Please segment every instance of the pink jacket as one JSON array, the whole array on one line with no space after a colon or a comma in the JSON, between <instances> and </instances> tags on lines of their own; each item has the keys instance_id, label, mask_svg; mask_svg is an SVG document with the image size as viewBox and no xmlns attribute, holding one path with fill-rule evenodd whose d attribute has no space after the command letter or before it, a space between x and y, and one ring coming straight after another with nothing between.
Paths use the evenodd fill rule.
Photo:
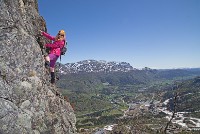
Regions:
<instances>
[{"instance_id":1,"label":"pink jacket","mask_svg":"<svg viewBox=\"0 0 200 134\"><path fill-rule=\"evenodd\" d=\"M51 40L53 40L53 43L49 44L45 44L45 46L50 48L50 54L54 54L58 56L60 56L61 52L61 48L63 48L65 44L65 40L61 40L55 41L55 37L53 37L47 33L43 32L42 31L42 35Z\"/></svg>"}]
</instances>

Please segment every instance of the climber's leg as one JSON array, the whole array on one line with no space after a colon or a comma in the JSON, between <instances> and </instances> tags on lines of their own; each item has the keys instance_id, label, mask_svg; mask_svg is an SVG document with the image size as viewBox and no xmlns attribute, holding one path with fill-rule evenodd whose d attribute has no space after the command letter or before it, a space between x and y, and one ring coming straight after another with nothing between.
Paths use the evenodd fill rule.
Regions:
<instances>
[{"instance_id":1,"label":"climber's leg","mask_svg":"<svg viewBox=\"0 0 200 134\"><path fill-rule=\"evenodd\" d=\"M50 61L50 65L51 79L51 83L54 84L55 82L55 68L54 70L56 62L59 56L53 54L49 54Z\"/></svg>"}]
</instances>

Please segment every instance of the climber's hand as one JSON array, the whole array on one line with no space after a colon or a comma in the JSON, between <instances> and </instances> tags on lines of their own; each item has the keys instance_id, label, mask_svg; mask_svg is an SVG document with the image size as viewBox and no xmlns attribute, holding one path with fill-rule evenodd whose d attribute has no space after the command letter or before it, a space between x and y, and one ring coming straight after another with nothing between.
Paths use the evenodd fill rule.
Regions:
<instances>
[{"instance_id":1,"label":"climber's hand","mask_svg":"<svg viewBox=\"0 0 200 134\"><path fill-rule=\"evenodd\" d=\"M42 36L42 32L44 31L39 30L39 31Z\"/></svg>"}]
</instances>

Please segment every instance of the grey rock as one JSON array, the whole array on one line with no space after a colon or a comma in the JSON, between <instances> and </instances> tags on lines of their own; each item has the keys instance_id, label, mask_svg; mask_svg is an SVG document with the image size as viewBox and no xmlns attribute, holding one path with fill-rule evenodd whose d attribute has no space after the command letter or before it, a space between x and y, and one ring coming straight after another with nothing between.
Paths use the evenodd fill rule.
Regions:
<instances>
[{"instance_id":1,"label":"grey rock","mask_svg":"<svg viewBox=\"0 0 200 134\"><path fill-rule=\"evenodd\" d=\"M0 133L4 134L71 134L76 133L76 126L75 128L76 118L74 112L70 104L63 99L62 95L55 95L60 91L56 87L52 87L49 82L49 76L46 74L44 66L44 60L39 43L45 43L48 41L39 35L39 30L47 31L46 24L43 18L39 15L38 10L37 0L0 0L0 51L0 121Z\"/></svg>"}]
</instances>

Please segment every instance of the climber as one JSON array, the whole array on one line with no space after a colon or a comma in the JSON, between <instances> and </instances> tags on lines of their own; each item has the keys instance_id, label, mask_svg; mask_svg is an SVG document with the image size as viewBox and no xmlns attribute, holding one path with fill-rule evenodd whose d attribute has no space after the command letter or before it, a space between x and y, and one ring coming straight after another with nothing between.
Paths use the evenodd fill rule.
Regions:
<instances>
[{"instance_id":1,"label":"climber","mask_svg":"<svg viewBox=\"0 0 200 134\"><path fill-rule=\"evenodd\" d=\"M55 84L55 71L54 73L55 69L54 70L55 66L57 60L61 54L61 50L64 46L66 41L66 35L64 30L60 30L56 36L57 37L54 37L43 31L40 31L42 35L49 39L53 41L53 43L45 44L45 47L50 48L50 52L45 58L45 66L48 70L50 67L51 77L51 83L54 84Z\"/></svg>"}]
</instances>

